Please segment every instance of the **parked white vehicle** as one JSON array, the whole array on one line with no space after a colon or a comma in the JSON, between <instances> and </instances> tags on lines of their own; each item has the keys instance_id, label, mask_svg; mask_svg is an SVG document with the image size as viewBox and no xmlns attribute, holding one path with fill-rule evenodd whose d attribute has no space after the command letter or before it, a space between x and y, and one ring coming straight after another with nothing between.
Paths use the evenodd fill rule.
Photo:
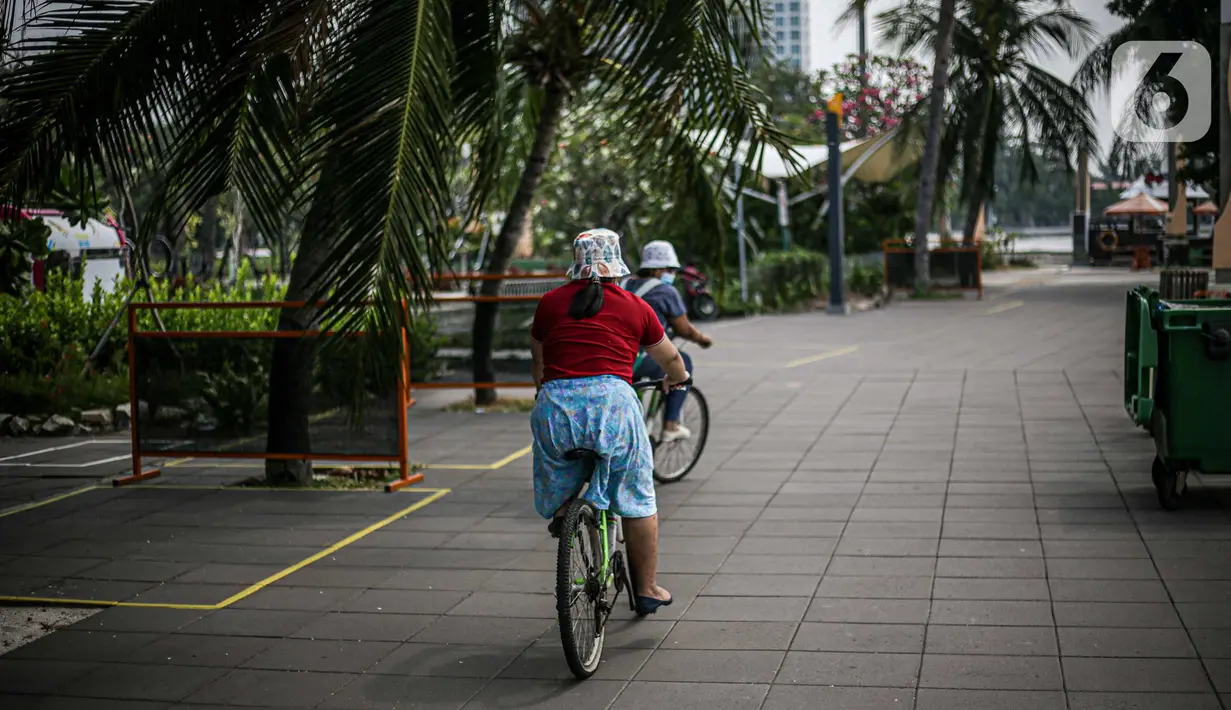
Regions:
<instances>
[{"instance_id":1,"label":"parked white vehicle","mask_svg":"<svg viewBox=\"0 0 1231 710\"><path fill-rule=\"evenodd\" d=\"M32 271L34 287L42 291L45 287L45 276L49 269L65 269L75 275L81 275L83 282L83 298L89 297L97 280L105 292L112 292L118 287L116 282L128 273L125 239L117 225L91 219L84 224L73 224L61 213L50 210L25 209L20 211L20 219L41 218L51 230L48 240L49 256L45 259L35 260Z\"/></svg>"}]
</instances>

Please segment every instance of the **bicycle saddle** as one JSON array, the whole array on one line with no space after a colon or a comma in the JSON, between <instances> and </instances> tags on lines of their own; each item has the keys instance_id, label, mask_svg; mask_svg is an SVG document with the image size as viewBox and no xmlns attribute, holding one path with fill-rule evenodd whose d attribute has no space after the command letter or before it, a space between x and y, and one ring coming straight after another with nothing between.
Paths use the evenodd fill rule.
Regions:
<instances>
[{"instance_id":1,"label":"bicycle saddle","mask_svg":"<svg viewBox=\"0 0 1231 710\"><path fill-rule=\"evenodd\" d=\"M593 462L601 458L599 454L591 449L581 448L575 448L565 452L563 457L567 460L574 461L578 460Z\"/></svg>"}]
</instances>

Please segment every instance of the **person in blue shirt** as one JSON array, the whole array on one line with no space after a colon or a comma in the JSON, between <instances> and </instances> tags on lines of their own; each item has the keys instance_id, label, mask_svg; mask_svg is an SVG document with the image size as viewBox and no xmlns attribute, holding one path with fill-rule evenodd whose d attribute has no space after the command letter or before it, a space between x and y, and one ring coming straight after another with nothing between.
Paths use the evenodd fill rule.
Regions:
<instances>
[{"instance_id":1,"label":"person in blue shirt","mask_svg":"<svg viewBox=\"0 0 1231 710\"><path fill-rule=\"evenodd\" d=\"M714 342L694 327L689 320L683 299L673 284L680 263L673 246L667 241L653 241L643 246L639 269L636 275L623 282L624 288L644 299L653 309L667 333L696 343L703 348L709 348ZM692 433L680 423L682 409L687 397L687 390L682 388L668 393L666 401L662 443L690 437ZM634 373L635 378L661 379L665 375L652 358L644 357ZM695 377L695 370L688 354L681 352L687 371Z\"/></svg>"}]
</instances>

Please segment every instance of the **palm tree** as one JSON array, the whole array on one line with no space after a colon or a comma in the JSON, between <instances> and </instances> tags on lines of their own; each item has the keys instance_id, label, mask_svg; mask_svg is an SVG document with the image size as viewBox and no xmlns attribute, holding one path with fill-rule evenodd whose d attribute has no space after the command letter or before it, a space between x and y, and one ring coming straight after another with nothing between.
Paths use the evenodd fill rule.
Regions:
<instances>
[{"instance_id":1,"label":"palm tree","mask_svg":"<svg viewBox=\"0 0 1231 710\"><path fill-rule=\"evenodd\" d=\"M1184 0L1144 0L1137 3L1108 5L1113 14L1124 19L1125 23L1102 39L1088 54L1074 78L1074 86L1090 94L1110 89L1116 68L1112 61L1118 47L1132 42L1188 40L1213 51L1219 44L1219 3L1195 3ZM1218 153L1219 131L1211 130L1203 137L1186 139L1181 152L1188 158L1185 167L1177 171L1185 178L1212 188L1220 183ZM1172 69L1166 62L1157 62L1146 75L1143 83L1137 87L1132 103L1125 108L1125 119L1131 113L1144 114L1149 100L1158 91L1166 88L1164 79ZM1156 144L1132 144L1117 138L1112 150L1120 155L1114 162L1126 166L1154 159L1164 153L1164 146ZM1217 97L1219 87L1225 79L1227 69L1215 67L1211 74L1211 96ZM1175 101L1170 110L1176 115L1187 109L1187 102ZM1218 189L1219 195L1226 195L1229 185ZM1181 117L1173 114L1170 118L1173 125Z\"/></svg>"},{"instance_id":2,"label":"palm tree","mask_svg":"<svg viewBox=\"0 0 1231 710\"><path fill-rule=\"evenodd\" d=\"M490 262L490 272L502 273L548 160L560 114L582 86L599 92L641 156L657 154L664 170L684 164L693 130L738 137L750 125L755 137L775 139L728 50L733 40L731 8L721 0L543 0L148 0L64 0L45 7L24 47L27 59L0 88L6 114L0 129L0 187L16 199L38 192L68 155L85 169L99 165L122 189L146 159L164 167L158 200L141 222L139 242L165 221L181 226L187 214L225 191L236 189L256 230L278 235L293 209L307 208L286 299L310 304L280 313L280 330L311 330L330 318L330 328L368 332L362 355L393 374L407 314L404 303L426 304L432 268L443 264L460 145L472 146L467 176L471 210L482 208L498 175L510 109L524 91L534 114L534 139ZM303 450L307 445L312 353L293 339L279 338L270 383L269 451ZM266 476L305 478L306 466L273 463ZM476 335L487 334L496 310L485 306L477 313ZM476 373L485 377L490 353L479 348ZM744 18L749 27L760 27L756 3Z\"/></svg>"},{"instance_id":3,"label":"palm tree","mask_svg":"<svg viewBox=\"0 0 1231 710\"><path fill-rule=\"evenodd\" d=\"M947 81L951 102L944 128L960 157L961 197L967 209L963 239L970 242L982 207L993 197L995 182L995 160L1002 146L1009 142L1022 149L1022 179L1031 182L1037 181L1040 160L1073 169L1073 161L1082 149L1092 150L1095 145L1092 114L1083 92L1034 64L1035 60L1063 51L1076 60L1088 46L1093 35L1092 25L1063 0L1052 0L1046 8L1028 0L983 0L957 5L953 41L953 63ZM908 51L937 46L939 8L930 0L920 0L881 14L880 20L886 36Z\"/></svg>"},{"instance_id":4,"label":"palm tree","mask_svg":"<svg viewBox=\"0 0 1231 710\"><path fill-rule=\"evenodd\" d=\"M745 81L744 70L731 59L744 53L741 42L746 31L757 38L763 18L758 3L660 1L645 6L636 2L527 2L511 18L513 30L507 55L512 81L532 88L533 136L528 155L485 269L488 274L502 275L527 221L540 180L555 148L562 114L584 102L594 104L612 123L623 126L632 155L668 165L687 166L697 151L685 138L690 132L720 128L737 137L749 126L769 137L768 123ZM495 375L491 357L498 303L481 301L476 308L473 335L473 382L492 383ZM492 279L481 284L480 296L497 296L501 282ZM497 398L493 389L476 389L477 403L489 403ZM684 169L681 180L705 179L701 172Z\"/></svg>"}]
</instances>

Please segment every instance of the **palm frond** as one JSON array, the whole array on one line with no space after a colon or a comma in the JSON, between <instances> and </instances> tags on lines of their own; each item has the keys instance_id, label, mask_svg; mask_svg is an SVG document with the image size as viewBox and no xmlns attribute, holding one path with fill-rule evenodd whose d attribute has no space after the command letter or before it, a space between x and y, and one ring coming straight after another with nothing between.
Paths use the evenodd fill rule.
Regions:
<instances>
[{"instance_id":1,"label":"palm frond","mask_svg":"<svg viewBox=\"0 0 1231 710\"><path fill-rule=\"evenodd\" d=\"M406 2L360 0L352 5L352 14L339 28L325 69L324 91L313 115L320 156L320 176L302 233L300 253L295 264L304 293L287 295L311 301L328 296L331 304L320 317L335 318L340 330L365 330L385 345L393 345L406 320L405 302L425 306L431 268L443 262L445 223L450 207L450 177L454 155L450 88L454 79L450 3L445 0ZM377 352L389 357L399 349L381 346ZM362 307L370 299L373 307Z\"/></svg>"}]
</instances>

